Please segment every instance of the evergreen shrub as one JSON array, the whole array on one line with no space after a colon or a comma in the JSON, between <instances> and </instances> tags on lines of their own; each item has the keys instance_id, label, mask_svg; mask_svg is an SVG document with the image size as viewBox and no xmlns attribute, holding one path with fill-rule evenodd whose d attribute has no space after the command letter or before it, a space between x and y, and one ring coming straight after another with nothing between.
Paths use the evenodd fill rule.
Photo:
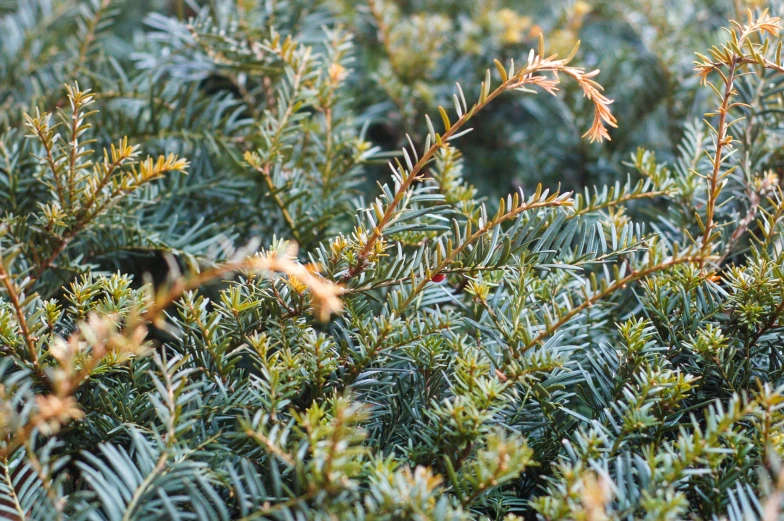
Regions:
<instances>
[{"instance_id":1,"label":"evergreen shrub","mask_svg":"<svg viewBox=\"0 0 784 521\"><path fill-rule=\"evenodd\" d=\"M781 519L784 443L784 198L780 186L784 77L780 19L754 2L732 2L572 2L555 16L551 49L533 19L501 2L471 7L457 1L303 1L125 2L112 0L13 0L0 6L0 518L43 520L430 520ZM621 24L657 57L666 90L646 99L628 56L594 40L583 54L576 37ZM507 160L523 187L506 189L502 176L475 188L471 181L498 168L490 135L514 132L532 161ZM616 118L600 72L582 61L610 63L612 88L628 101ZM735 19L720 33L710 24L725 13ZM557 184L557 166L572 161L574 171ZM504 59L486 60L475 80L476 61L492 50ZM660 156L635 144L649 134ZM540 111L538 122L513 117Z\"/></svg>"}]
</instances>

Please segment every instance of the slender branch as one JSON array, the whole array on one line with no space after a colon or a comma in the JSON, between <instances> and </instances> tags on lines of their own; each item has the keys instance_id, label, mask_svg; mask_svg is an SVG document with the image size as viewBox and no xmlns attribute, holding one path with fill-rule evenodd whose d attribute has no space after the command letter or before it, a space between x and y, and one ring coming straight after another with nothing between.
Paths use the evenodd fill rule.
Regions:
<instances>
[{"instance_id":1,"label":"slender branch","mask_svg":"<svg viewBox=\"0 0 784 521\"><path fill-rule=\"evenodd\" d=\"M699 262L703 261L704 257L700 255L688 255L690 256L676 257L639 271L633 271L627 276L618 280L603 290L594 294L579 305L573 308L565 314L557 321L546 327L535 336L531 341L527 342L519 354L524 353L529 350L535 345L540 343L546 338L556 331L585 309L632 283L644 278L652 274L669 268L679 264Z\"/></svg>"},{"instance_id":2,"label":"slender branch","mask_svg":"<svg viewBox=\"0 0 784 521\"><path fill-rule=\"evenodd\" d=\"M719 186L721 167L724 161L723 152L724 147L731 144L732 138L726 136L727 126L727 115L729 111L731 98L734 92L733 85L737 64L734 60L729 69L725 82L725 88L721 104L718 110L719 114L719 121L716 131L716 150L713 159L713 168L709 183L708 199L706 205L706 217L705 228L703 236L703 251L707 251L710 245L714 228L714 217L716 202L721 188Z\"/></svg>"},{"instance_id":3,"label":"slender branch","mask_svg":"<svg viewBox=\"0 0 784 521\"><path fill-rule=\"evenodd\" d=\"M607 201L596 206L592 206L588 204L583 208L574 212L566 217L566 220L571 220L586 214L605 209L621 205L630 201L644 199L651 199L662 196L667 196L672 194L672 190L657 190L659 191L643 192L636 194L628 194L618 199Z\"/></svg>"},{"instance_id":4,"label":"slender branch","mask_svg":"<svg viewBox=\"0 0 784 521\"><path fill-rule=\"evenodd\" d=\"M777 38L780 29L778 17L769 17L766 10L756 21L749 10L749 23L744 26L736 22L731 22L739 29L730 31L731 40L720 48L714 47L710 52L713 60L698 54L702 61L697 62L696 68L703 84L707 84L722 100L716 111L719 117L716 128L711 127L716 138L714 155L712 159L712 172L709 179L702 247L703 254L709 252L715 228L715 216L716 204L723 186L721 182L734 168L722 175L721 168L727 157L723 152L725 147L729 147L736 140L726 132L734 122L727 122L727 115L734 106L746 104L731 103L731 99L735 95L734 82L740 67L746 65L756 65L784 73L784 67L762 56L767 49L767 42L760 44L753 44L750 38L754 33L767 34ZM719 73L724 84L723 94L708 81L708 76L714 72ZM748 55L743 52L744 47L749 49ZM721 72L726 67L727 73Z\"/></svg>"},{"instance_id":5,"label":"slender branch","mask_svg":"<svg viewBox=\"0 0 784 521\"><path fill-rule=\"evenodd\" d=\"M153 470L143 481L135 491L125 511L122 521L130 521L133 517L134 511L144 495L152 483L160 474L164 472L168 458L167 454L164 451L159 458Z\"/></svg>"},{"instance_id":6,"label":"slender branch","mask_svg":"<svg viewBox=\"0 0 784 521\"><path fill-rule=\"evenodd\" d=\"M107 8L108 8L112 0L102 0L102 1L92 18L91 18L87 32L82 38L82 42L80 46L78 62L81 67L85 62L88 53L91 46L95 39L95 35L99 24Z\"/></svg>"},{"instance_id":7,"label":"slender branch","mask_svg":"<svg viewBox=\"0 0 784 521\"><path fill-rule=\"evenodd\" d=\"M74 191L76 187L76 162L78 154L79 144L79 125L82 118L81 110L81 98L74 96L70 96L73 105L73 109L71 115L71 142L69 154L69 164L67 174L69 201L74 201Z\"/></svg>"},{"instance_id":8,"label":"slender branch","mask_svg":"<svg viewBox=\"0 0 784 521\"><path fill-rule=\"evenodd\" d=\"M173 171L181 171L187 166L187 162L181 161L169 161L175 156L170 156L166 161L158 160L158 164L155 164L148 158L147 175L148 176L129 186L122 183L100 202L92 195L80 212L81 216L74 225L69 228L61 235L57 237L56 246L44 260L37 263L35 271L31 277L35 280L39 279L61 254L72 240L115 202L118 197L129 194L147 182ZM111 169L99 183L99 190L107 184L112 172L116 169L115 164L120 166L126 157L106 167Z\"/></svg>"},{"instance_id":9,"label":"slender branch","mask_svg":"<svg viewBox=\"0 0 784 521\"><path fill-rule=\"evenodd\" d=\"M42 374L37 353L36 345L29 328L25 315L24 308L20 300L14 284L0 258L0 282L5 288L16 315L18 324L25 342L29 356L37 372Z\"/></svg>"},{"instance_id":10,"label":"slender branch","mask_svg":"<svg viewBox=\"0 0 784 521\"><path fill-rule=\"evenodd\" d=\"M462 114L454 124L448 125L443 135L436 134L434 142L408 172L401 167L397 170L401 173L401 182L391 202L390 201L358 255L357 263L349 269L343 279L348 280L356 276L364 270L368 258L387 225L393 221L398 207L406 198L408 191L423 169L433 158L438 150L448 145L448 141L478 112L503 93L510 90L524 90L526 85L537 86L552 94L556 92L559 80L546 78L537 74L548 72L556 74L560 72L576 80L588 98L594 103L595 115L591 129L585 134L592 140L600 140L610 138L604 125L615 126L615 119L610 112L608 106L612 101L603 96L600 92L601 87L591 79L599 72L586 73L581 69L567 66L569 59L559 60L554 57L544 58L536 55L522 69L509 78L504 70L504 81L494 91L489 91L489 85L483 83L483 94L480 100ZM444 111L441 115L446 118Z\"/></svg>"},{"instance_id":11,"label":"slender branch","mask_svg":"<svg viewBox=\"0 0 784 521\"><path fill-rule=\"evenodd\" d=\"M44 148L45 154L45 160L51 171L52 172L55 184L55 188L61 207L63 208L67 207L67 202L65 196L64 189L59 176L59 171L56 165L54 158L50 140L43 133L42 129L39 125L35 125L34 130L36 135Z\"/></svg>"},{"instance_id":12,"label":"slender branch","mask_svg":"<svg viewBox=\"0 0 784 521\"><path fill-rule=\"evenodd\" d=\"M128 147L126 137L122 141L115 160L110 164L103 163L103 174L96 187L90 194L80 210L80 214L84 217L89 218L93 206L96 202L99 195L111 180L112 176L116 170L122 166L126 160L134 158L136 147ZM114 151L114 144L111 149ZM98 212L100 214L100 205Z\"/></svg>"},{"instance_id":13,"label":"slender branch","mask_svg":"<svg viewBox=\"0 0 784 521\"><path fill-rule=\"evenodd\" d=\"M295 467L296 463L292 457L274 444L269 438L252 429L246 429L246 434L266 447L268 451L291 467Z\"/></svg>"},{"instance_id":14,"label":"slender branch","mask_svg":"<svg viewBox=\"0 0 784 521\"><path fill-rule=\"evenodd\" d=\"M417 285L413 288L404 301L400 308L405 309L410 305L413 300L431 281L432 275L438 274L456 259L458 255L477 240L488 233L492 229L528 210L551 207L571 206L573 201L562 197L569 194L563 194L559 196L552 196L547 200L538 200L530 204L523 203L510 212L504 214L496 220L488 221L483 227L479 229L458 246L451 250L432 271L431 278L425 278L419 281Z\"/></svg>"},{"instance_id":15,"label":"slender branch","mask_svg":"<svg viewBox=\"0 0 784 521\"><path fill-rule=\"evenodd\" d=\"M272 164L278 153L284 130L295 110L299 105L297 98L307 67L310 62L310 50L307 49L301 59L291 82L291 87L285 110L277 120L273 136L268 140L269 145L263 160L256 153L246 152L244 157L247 163L256 171L261 174L275 203L280 209L286 223L297 242L302 243L301 235L295 222L279 194L279 189L273 182L270 171Z\"/></svg>"},{"instance_id":16,"label":"slender branch","mask_svg":"<svg viewBox=\"0 0 784 521\"><path fill-rule=\"evenodd\" d=\"M156 297L154 301L144 311L141 318L154 322L160 314L171 304L185 292L190 291L199 287L210 281L232 272L242 269L251 268L254 264L253 259L249 258L242 261L225 263L202 271L192 275L187 278L177 278L167 291Z\"/></svg>"},{"instance_id":17,"label":"slender branch","mask_svg":"<svg viewBox=\"0 0 784 521\"><path fill-rule=\"evenodd\" d=\"M395 53L391 45L389 36L390 32L389 28L384 20L382 10L375 0L367 0L369 10L375 22L378 29L377 36L386 54L393 72L395 76L399 78L402 76Z\"/></svg>"},{"instance_id":18,"label":"slender branch","mask_svg":"<svg viewBox=\"0 0 784 521\"><path fill-rule=\"evenodd\" d=\"M280 196L280 191L273 181L270 172L270 166L268 163L262 166L253 166L254 170L261 174L269 190L269 192L273 200L280 210L282 215L294 238L298 243L302 243L301 235L295 222L288 210L286 205Z\"/></svg>"},{"instance_id":19,"label":"slender branch","mask_svg":"<svg viewBox=\"0 0 784 521\"><path fill-rule=\"evenodd\" d=\"M11 492L9 494L13 501L13 505L16 511L19 515L19 519L22 520L27 519L27 514L21 506L18 495L11 476L9 472L8 456L3 456L1 464L3 469L3 477L6 483L7 489ZM5 500L9 496L5 496Z\"/></svg>"}]
</instances>

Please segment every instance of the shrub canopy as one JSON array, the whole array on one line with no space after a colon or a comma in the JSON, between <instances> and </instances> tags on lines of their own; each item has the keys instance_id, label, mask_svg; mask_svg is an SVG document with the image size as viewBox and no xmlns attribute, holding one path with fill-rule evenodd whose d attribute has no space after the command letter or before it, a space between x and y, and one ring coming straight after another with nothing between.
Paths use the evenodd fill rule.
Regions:
<instances>
[{"instance_id":1,"label":"shrub canopy","mask_svg":"<svg viewBox=\"0 0 784 521\"><path fill-rule=\"evenodd\" d=\"M782 151L782 64L779 9L762 10L761 2L655 1L498 2L469 6L460 1L123 2L118 0L14 0L0 7L0 518L37 520L268 519L278 520L647 519L779 519L784 482L784 360L780 345L784 327L784 198L778 180Z\"/></svg>"}]
</instances>

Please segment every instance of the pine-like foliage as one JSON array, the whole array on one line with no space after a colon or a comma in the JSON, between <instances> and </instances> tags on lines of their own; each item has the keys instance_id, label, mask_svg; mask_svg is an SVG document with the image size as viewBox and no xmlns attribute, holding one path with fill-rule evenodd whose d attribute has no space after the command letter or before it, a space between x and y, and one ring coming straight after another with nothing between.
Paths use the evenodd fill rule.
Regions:
<instances>
[{"instance_id":1,"label":"pine-like foliage","mask_svg":"<svg viewBox=\"0 0 784 521\"><path fill-rule=\"evenodd\" d=\"M740 5L705 7L702 2L573 2L530 10L553 25L552 49L525 15L502 3L469 9L461 2L338 1L125 3L113 0L17 0L0 7L0 518L42 520L429 520L780 519L784 484L784 358L780 346L784 328L784 195L779 186L784 68L778 9L737 12L724 33L694 32L690 20L712 21ZM597 187L550 188L538 186L489 201L468 181L481 153L492 156L483 127L507 136L518 122L504 113L521 109L541 117L508 143L525 143L530 166L606 164L629 173ZM662 97L640 101L615 113L596 70L582 68L576 35L601 22L631 26L666 72ZM617 90L634 63L593 41L586 54L608 64ZM648 134L653 142L678 140L658 155L640 148L623 164L617 157ZM480 80L445 85L477 68L483 59ZM377 188L366 182L380 163L389 166ZM696 75L685 76L691 50L697 50ZM686 119L691 106L704 107L704 120ZM669 30L676 45L649 30ZM398 140L399 152L381 152ZM467 161L457 146L473 150Z\"/></svg>"}]
</instances>

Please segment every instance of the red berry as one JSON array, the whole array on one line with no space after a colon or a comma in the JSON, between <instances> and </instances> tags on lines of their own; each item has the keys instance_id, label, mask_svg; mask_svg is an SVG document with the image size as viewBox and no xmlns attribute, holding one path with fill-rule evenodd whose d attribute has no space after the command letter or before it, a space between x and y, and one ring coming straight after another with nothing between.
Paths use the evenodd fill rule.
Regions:
<instances>
[{"instance_id":1,"label":"red berry","mask_svg":"<svg viewBox=\"0 0 784 521\"><path fill-rule=\"evenodd\" d=\"M440 273L438 273L431 278L432 281L438 283L442 282L446 277L444 274Z\"/></svg>"}]
</instances>

